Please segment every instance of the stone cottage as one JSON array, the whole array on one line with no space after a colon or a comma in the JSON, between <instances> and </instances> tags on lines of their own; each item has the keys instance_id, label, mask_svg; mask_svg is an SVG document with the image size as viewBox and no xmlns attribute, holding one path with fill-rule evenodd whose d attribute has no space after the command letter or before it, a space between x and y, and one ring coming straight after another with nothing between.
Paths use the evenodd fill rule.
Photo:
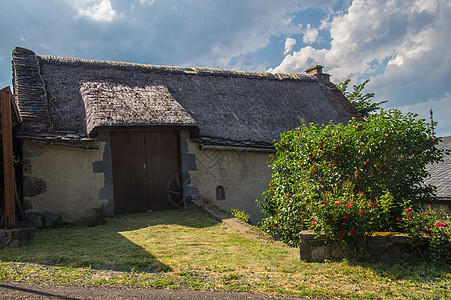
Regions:
<instances>
[{"instance_id":1,"label":"stone cottage","mask_svg":"<svg viewBox=\"0 0 451 300\"><path fill-rule=\"evenodd\" d=\"M21 155L23 178L23 199L29 210L39 213L49 211L78 219L94 214L100 209L108 215L184 207L190 199L204 199L227 211L234 208L250 213L253 224L261 218L260 211L255 202L266 188L270 178L268 162L273 151L273 141L279 139L280 133L311 122L325 124L331 121L345 123L358 114L355 108L329 80L329 75L322 73L321 66L312 67L307 74L278 74L203 68L185 68L90 60L37 55L33 51L18 47L13 52L13 74L14 96L23 122L16 135L21 142Z\"/></svg>"}]
</instances>

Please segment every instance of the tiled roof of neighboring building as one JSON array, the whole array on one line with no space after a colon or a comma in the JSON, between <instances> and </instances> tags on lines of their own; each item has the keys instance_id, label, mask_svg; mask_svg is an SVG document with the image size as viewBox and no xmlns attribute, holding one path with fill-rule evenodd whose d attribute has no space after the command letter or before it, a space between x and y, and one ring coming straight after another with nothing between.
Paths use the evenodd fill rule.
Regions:
<instances>
[{"instance_id":1,"label":"tiled roof of neighboring building","mask_svg":"<svg viewBox=\"0 0 451 300\"><path fill-rule=\"evenodd\" d=\"M451 155L445 155L443 161L430 166L430 175L425 181L426 184L434 184L437 188L437 197L440 199L447 199L451 200ZM447 149L451 151L451 135L446 137L441 137L442 141L438 145L438 149Z\"/></svg>"}]
</instances>

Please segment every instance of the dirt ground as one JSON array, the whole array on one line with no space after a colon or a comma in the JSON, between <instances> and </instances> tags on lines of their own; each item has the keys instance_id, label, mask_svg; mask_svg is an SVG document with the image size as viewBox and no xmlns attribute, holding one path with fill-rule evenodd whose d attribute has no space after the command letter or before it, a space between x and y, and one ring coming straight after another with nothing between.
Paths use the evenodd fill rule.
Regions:
<instances>
[{"instance_id":1,"label":"dirt ground","mask_svg":"<svg viewBox=\"0 0 451 300\"><path fill-rule=\"evenodd\" d=\"M259 294L223 292L201 291L178 290L156 289L137 289L123 288L101 287L63 286L53 286L11 282L0 282L0 299L164 299L193 299L197 300L216 299L234 299L238 300L253 299L257 300L278 299L308 299L304 298L287 296L275 296Z\"/></svg>"}]
</instances>

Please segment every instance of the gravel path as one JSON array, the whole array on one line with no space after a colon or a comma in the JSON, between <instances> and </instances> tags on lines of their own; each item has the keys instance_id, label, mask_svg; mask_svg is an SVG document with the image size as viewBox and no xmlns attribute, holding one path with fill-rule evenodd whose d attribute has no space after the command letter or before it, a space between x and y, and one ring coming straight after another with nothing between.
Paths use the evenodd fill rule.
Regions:
<instances>
[{"instance_id":1,"label":"gravel path","mask_svg":"<svg viewBox=\"0 0 451 300\"><path fill-rule=\"evenodd\" d=\"M211 299L239 300L250 299L260 300L275 299L305 299L307 298L294 297L274 296L259 294L222 292L200 291L177 290L155 289L137 289L123 288L101 287L61 286L53 286L11 282L0 282L0 299L164 299L194 299L198 300Z\"/></svg>"}]
</instances>

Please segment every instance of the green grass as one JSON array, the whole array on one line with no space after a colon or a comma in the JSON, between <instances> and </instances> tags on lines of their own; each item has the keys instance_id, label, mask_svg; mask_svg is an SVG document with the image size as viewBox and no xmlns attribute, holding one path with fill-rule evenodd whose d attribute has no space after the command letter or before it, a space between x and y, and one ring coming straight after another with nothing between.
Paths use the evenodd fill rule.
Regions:
<instances>
[{"instance_id":1,"label":"green grass","mask_svg":"<svg viewBox=\"0 0 451 300\"><path fill-rule=\"evenodd\" d=\"M126 215L110 218L108 225L93 227L70 227L38 230L34 243L18 248L0 249L0 280L38 282L57 284L105 285L177 289L177 288L244 291L289 294L313 297L324 297L402 299L445 299L451 297L451 267L432 265L422 262L391 264L354 263L346 261L318 263L307 263L299 261L299 250L257 235L239 233L235 228L219 223L198 211L190 209Z\"/></svg>"}]
</instances>

